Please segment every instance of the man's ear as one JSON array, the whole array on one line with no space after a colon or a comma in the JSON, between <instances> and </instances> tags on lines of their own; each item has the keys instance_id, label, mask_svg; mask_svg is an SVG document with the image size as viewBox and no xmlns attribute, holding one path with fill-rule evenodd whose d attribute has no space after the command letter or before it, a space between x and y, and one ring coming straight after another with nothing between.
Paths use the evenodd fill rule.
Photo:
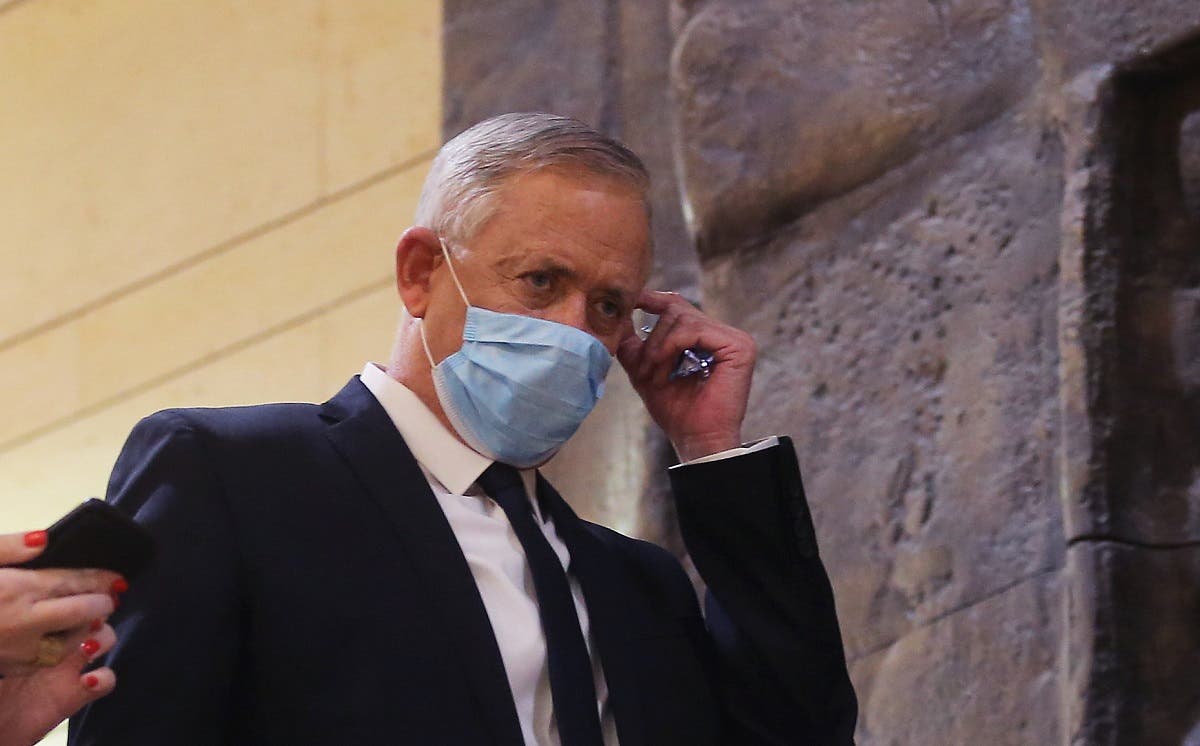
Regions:
<instances>
[{"instance_id":1,"label":"man's ear","mask_svg":"<svg viewBox=\"0 0 1200 746\"><path fill-rule=\"evenodd\" d=\"M410 315L416 318L423 318L429 301L430 279L433 271L442 261L443 257L437 235L430 229L423 227L411 227L402 234L395 251L396 283L398 293Z\"/></svg>"}]
</instances>

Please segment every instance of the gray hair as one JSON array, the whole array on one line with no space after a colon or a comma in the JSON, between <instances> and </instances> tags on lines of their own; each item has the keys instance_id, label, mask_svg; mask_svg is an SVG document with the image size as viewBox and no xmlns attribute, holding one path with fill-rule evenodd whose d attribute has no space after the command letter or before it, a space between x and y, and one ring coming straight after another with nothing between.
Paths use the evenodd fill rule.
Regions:
<instances>
[{"instance_id":1,"label":"gray hair","mask_svg":"<svg viewBox=\"0 0 1200 746\"><path fill-rule=\"evenodd\" d=\"M536 112L503 114L475 124L443 145L434 160L421 192L415 216L415 223L446 237L467 240L495 213L495 197L508 180L518 175L547 167L570 166L581 167L591 173L623 182L639 193L649 209L646 193L649 183L648 171L636 154L617 141L572 118Z\"/></svg>"}]
</instances>

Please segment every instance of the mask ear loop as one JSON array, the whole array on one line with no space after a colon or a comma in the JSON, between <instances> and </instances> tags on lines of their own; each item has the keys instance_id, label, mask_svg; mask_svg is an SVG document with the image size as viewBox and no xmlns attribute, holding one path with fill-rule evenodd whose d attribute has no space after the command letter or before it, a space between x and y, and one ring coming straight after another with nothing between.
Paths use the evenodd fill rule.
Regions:
<instances>
[{"instance_id":1,"label":"mask ear loop","mask_svg":"<svg viewBox=\"0 0 1200 746\"><path fill-rule=\"evenodd\" d=\"M470 308L470 303L466 295L462 285L454 269L445 241L439 236L439 244L454 283L466 305ZM435 368L437 364L434 360L427 339L422 318L417 318L421 340L423 347L431 368Z\"/></svg>"},{"instance_id":2,"label":"mask ear loop","mask_svg":"<svg viewBox=\"0 0 1200 746\"><path fill-rule=\"evenodd\" d=\"M429 346L427 342L423 319L419 318L415 318L418 323L420 337L423 347L431 368L435 368L437 365L434 360Z\"/></svg>"},{"instance_id":3,"label":"mask ear loop","mask_svg":"<svg viewBox=\"0 0 1200 746\"><path fill-rule=\"evenodd\" d=\"M469 307L471 306L470 302L456 273L453 266L448 249L444 240L439 236L439 243L448 268L451 274L453 280L465 304Z\"/></svg>"}]
</instances>

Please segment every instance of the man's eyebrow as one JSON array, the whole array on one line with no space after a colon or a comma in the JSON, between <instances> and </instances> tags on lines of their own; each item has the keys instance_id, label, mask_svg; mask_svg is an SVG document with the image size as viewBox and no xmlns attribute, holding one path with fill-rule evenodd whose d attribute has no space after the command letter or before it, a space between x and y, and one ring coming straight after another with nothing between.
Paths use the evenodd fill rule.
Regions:
<instances>
[{"instance_id":1,"label":"man's eyebrow","mask_svg":"<svg viewBox=\"0 0 1200 746\"><path fill-rule=\"evenodd\" d=\"M516 274L535 270L549 272L556 275L571 277L575 276L579 273L551 257L530 257L526 255L516 255L501 258L494 264L495 268L503 274Z\"/></svg>"}]
</instances>

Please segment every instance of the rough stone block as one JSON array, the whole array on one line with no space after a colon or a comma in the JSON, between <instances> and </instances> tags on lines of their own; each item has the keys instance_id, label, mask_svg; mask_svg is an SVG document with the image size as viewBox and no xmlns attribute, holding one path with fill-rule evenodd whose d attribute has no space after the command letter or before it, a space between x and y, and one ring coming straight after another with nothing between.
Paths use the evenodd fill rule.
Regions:
<instances>
[{"instance_id":1,"label":"rough stone block","mask_svg":"<svg viewBox=\"0 0 1200 746\"><path fill-rule=\"evenodd\" d=\"M1078 542L1069 551L1066 628L1069 636L1065 657L1066 742L1072 744L1102 744L1116 746L1151 744L1193 744L1200 735L1200 688L1196 684L1200 661L1200 546L1149 548L1106 542Z\"/></svg>"},{"instance_id":2,"label":"rough stone block","mask_svg":"<svg viewBox=\"0 0 1200 746\"><path fill-rule=\"evenodd\" d=\"M718 256L740 243L757 243L763 234L810 211L816 205L873 179L939 142L987 122L1025 95L1032 83L1035 66L1030 20L1024 4L1011 0L865 2L773 0L749 3L722 0L698 4L680 33L672 69L677 100L680 164L692 231L702 257Z\"/></svg>"},{"instance_id":3,"label":"rough stone block","mask_svg":"<svg viewBox=\"0 0 1200 746\"><path fill-rule=\"evenodd\" d=\"M990 746L1024 746L1057 743L1058 703L1056 674L1061 607L1059 596L1061 582L1056 572L1028 578L990 597L914 629L885 649L851 662L851 673L860 702L858 746L907 746L911 744L986 744Z\"/></svg>"},{"instance_id":4,"label":"rough stone block","mask_svg":"<svg viewBox=\"0 0 1200 746\"><path fill-rule=\"evenodd\" d=\"M1168 544L1200 540L1200 469L1195 454L1200 452L1200 390L1197 386L1196 295L1200 280L1195 248L1200 244L1200 222L1188 211L1186 190L1188 113L1200 107L1200 42L1193 42L1132 63L1087 70L1064 88L1068 158L1062 242L1059 325L1064 433L1062 448L1062 491L1069 538L1111 538L1135 543Z\"/></svg>"},{"instance_id":5,"label":"rough stone block","mask_svg":"<svg viewBox=\"0 0 1200 746\"><path fill-rule=\"evenodd\" d=\"M759 342L760 356L745 435L792 434L796 439L821 546L836 591L844 634L851 656L875 648L930 620L988 596L1014 580L1061 565L1063 543L1054 459L1058 425L1055 280L1060 194L1060 156L1054 141L1009 119L937 156L940 169L930 175L918 163L901 169L875 193L831 202L789 230L777 233L768 248L711 262L706 271L706 297L719 317L738 320Z\"/></svg>"},{"instance_id":6,"label":"rough stone block","mask_svg":"<svg viewBox=\"0 0 1200 746\"><path fill-rule=\"evenodd\" d=\"M537 110L572 116L602 128L608 87L611 10L607 2L559 3L536 0L444 0L444 67L443 133L448 137L487 117L506 112Z\"/></svg>"},{"instance_id":7,"label":"rough stone block","mask_svg":"<svg viewBox=\"0 0 1200 746\"><path fill-rule=\"evenodd\" d=\"M1193 2L1173 0L1031 0L1030 7L1038 30L1038 45L1044 71L1053 83L1068 80L1088 67L1099 64L1134 64L1148 59L1200 31L1200 6Z\"/></svg>"},{"instance_id":8,"label":"rough stone block","mask_svg":"<svg viewBox=\"0 0 1200 746\"><path fill-rule=\"evenodd\" d=\"M651 174L651 200L653 209L654 271L648 283L651 287L679 292L694 300L700 300L700 269L695 249L687 232L679 193L680 189L675 166L674 138L672 128L673 113L665 94L669 89L669 62L673 43L667 3L638 0L618 0L616 75L612 75L615 89L610 91L609 127L641 157Z\"/></svg>"}]
</instances>

